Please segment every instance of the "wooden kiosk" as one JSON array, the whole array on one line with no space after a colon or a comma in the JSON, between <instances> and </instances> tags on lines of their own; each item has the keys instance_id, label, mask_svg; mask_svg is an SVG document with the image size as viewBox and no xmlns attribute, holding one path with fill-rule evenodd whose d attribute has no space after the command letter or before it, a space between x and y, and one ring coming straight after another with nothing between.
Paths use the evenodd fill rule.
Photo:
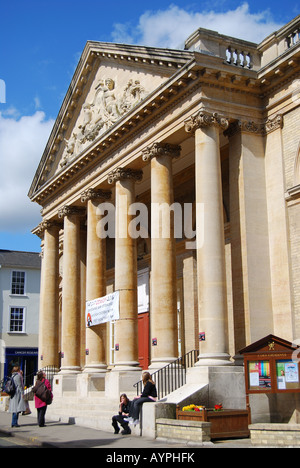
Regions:
<instances>
[{"instance_id":1,"label":"wooden kiosk","mask_svg":"<svg viewBox=\"0 0 300 468\"><path fill-rule=\"evenodd\" d=\"M291 415L298 411L300 408L297 402L300 401L300 396L294 395L288 395L300 393L300 348L292 343L271 334L252 344L241 350L240 352L244 357L245 379L247 406L250 405L250 396L255 395L266 395L270 411L270 422L289 422ZM253 402L258 400L251 397L251 408L253 416Z\"/></svg>"}]
</instances>

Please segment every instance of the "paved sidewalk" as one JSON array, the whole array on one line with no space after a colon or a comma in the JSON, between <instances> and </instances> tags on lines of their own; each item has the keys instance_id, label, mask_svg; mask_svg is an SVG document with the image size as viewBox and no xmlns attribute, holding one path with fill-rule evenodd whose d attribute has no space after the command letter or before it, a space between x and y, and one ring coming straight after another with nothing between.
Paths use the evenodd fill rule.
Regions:
<instances>
[{"instance_id":1,"label":"paved sidewalk","mask_svg":"<svg viewBox=\"0 0 300 468\"><path fill-rule=\"evenodd\" d=\"M15 438L26 442L33 447L51 448L103 448L118 452L118 450L127 449L148 449L160 451L164 449L170 452L177 449L182 452L186 452L197 451L201 448L251 448L251 441L246 439L206 444L202 446L193 445L185 443L156 440L144 437L115 435L113 433L113 428L111 433L89 428L68 424L58 421L47 421L47 414L46 417L46 426L41 428L37 425L35 412L28 416L20 416L19 419L20 428L11 428L11 414L6 412L0 412L0 434L10 435Z\"/></svg>"}]
</instances>

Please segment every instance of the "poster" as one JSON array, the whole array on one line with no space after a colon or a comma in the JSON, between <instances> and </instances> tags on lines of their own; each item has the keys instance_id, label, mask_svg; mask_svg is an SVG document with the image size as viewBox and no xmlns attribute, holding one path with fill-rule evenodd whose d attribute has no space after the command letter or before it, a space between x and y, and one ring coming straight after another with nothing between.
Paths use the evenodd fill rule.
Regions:
<instances>
[{"instance_id":1,"label":"poster","mask_svg":"<svg viewBox=\"0 0 300 468\"><path fill-rule=\"evenodd\" d=\"M298 369L298 363L291 362L287 362L286 364L285 362L285 376L286 382L297 382L297 384L299 380Z\"/></svg>"},{"instance_id":2,"label":"poster","mask_svg":"<svg viewBox=\"0 0 300 468\"><path fill-rule=\"evenodd\" d=\"M113 293L106 296L89 301L86 302L86 326L87 328L104 323L119 319L119 291Z\"/></svg>"}]
</instances>

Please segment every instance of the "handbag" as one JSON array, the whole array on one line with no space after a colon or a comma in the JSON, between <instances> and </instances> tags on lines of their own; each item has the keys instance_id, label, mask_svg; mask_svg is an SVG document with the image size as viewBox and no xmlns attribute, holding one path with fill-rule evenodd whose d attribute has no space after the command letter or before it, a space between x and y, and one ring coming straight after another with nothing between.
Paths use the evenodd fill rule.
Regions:
<instances>
[{"instance_id":1,"label":"handbag","mask_svg":"<svg viewBox=\"0 0 300 468\"><path fill-rule=\"evenodd\" d=\"M46 387L45 382L46 381L37 381L35 386L33 387L33 391L36 396L42 401L49 405L52 403L52 394L50 390Z\"/></svg>"}]
</instances>

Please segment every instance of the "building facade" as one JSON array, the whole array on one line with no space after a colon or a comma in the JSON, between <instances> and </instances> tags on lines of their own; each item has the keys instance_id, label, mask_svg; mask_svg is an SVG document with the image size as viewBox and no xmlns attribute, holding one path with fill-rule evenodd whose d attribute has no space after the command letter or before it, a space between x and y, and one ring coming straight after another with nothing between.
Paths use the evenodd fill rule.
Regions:
<instances>
[{"instance_id":1,"label":"building facade","mask_svg":"<svg viewBox=\"0 0 300 468\"><path fill-rule=\"evenodd\" d=\"M42 206L42 222L32 231L42 238L42 277L41 288L39 366L56 365L62 375L128 375L135 382L142 368L157 369L193 349L199 349L198 367L241 364L240 349L271 333L291 341L300 337L300 205L300 142L299 138L300 100L300 16L258 45L200 28L186 40L184 51L96 42L87 42L31 185L29 198ZM85 327L85 302L119 290L119 319L93 327Z\"/></svg>"},{"instance_id":2,"label":"building facade","mask_svg":"<svg viewBox=\"0 0 300 468\"><path fill-rule=\"evenodd\" d=\"M1 327L0 334L1 344L0 381L11 373L12 367L16 364L20 365L23 372L25 385L30 385L33 380L33 374L37 371L38 361L38 345L40 289L41 262L39 253L24 252L4 250L0 250L0 284L1 298L0 309Z\"/></svg>"}]
</instances>

